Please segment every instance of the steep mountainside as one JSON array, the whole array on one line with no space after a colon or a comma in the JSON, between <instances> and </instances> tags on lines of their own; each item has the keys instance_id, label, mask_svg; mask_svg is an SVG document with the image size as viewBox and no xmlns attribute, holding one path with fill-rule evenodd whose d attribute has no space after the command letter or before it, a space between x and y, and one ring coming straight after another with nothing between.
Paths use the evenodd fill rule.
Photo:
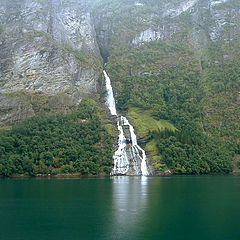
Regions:
<instances>
[{"instance_id":1,"label":"steep mountainside","mask_svg":"<svg viewBox=\"0 0 240 240\"><path fill-rule=\"evenodd\" d=\"M84 97L91 98L103 103L104 80L101 76L103 61L107 62L106 69L112 82L118 113L126 115L136 129L140 146L147 150L150 172L159 173L189 173L230 172L234 169L238 171L240 147L240 0L80 0L0 0L0 126L7 126L15 124L26 118L43 112L47 113L66 112L70 109L74 110ZM98 115L110 135L117 131L115 125L101 109ZM42 147L34 158L38 169L41 161L40 156L44 150ZM2 149L0 143L0 155L11 154L5 145ZM66 160L61 160L61 154L51 152L53 159L60 159L64 165ZM80 149L73 159L68 159L66 165L70 165L79 157ZM12 146L16 145L10 136L16 136L14 131L8 135ZM26 156L18 148L21 160ZM87 132L90 134L97 130L90 127ZM90 143L94 150L96 144L95 140ZM105 166L109 172L109 158ZM108 141L107 157L110 153Z\"/></svg>"},{"instance_id":2,"label":"steep mountainside","mask_svg":"<svg viewBox=\"0 0 240 240\"><path fill-rule=\"evenodd\" d=\"M94 27L89 9L84 1L72 0L68 1L52 0L47 1L41 0L1 0L0 3L0 110L0 125L7 125L15 123L27 117L32 116L37 112L42 109L54 111L59 111L78 104L84 96L97 94L97 80L101 71L102 65L96 38Z\"/></svg>"},{"instance_id":3,"label":"steep mountainside","mask_svg":"<svg viewBox=\"0 0 240 240\"><path fill-rule=\"evenodd\" d=\"M97 37L102 55L108 60L107 69L113 81L118 108L128 114L146 144L146 148L152 157L152 165L161 172L170 168L172 172L186 173L227 172L232 170L231 164L234 154L239 153L240 130L240 72L239 68L240 58L239 50L240 34L240 0L175 0L169 1L161 0L126 0L120 1L106 0L96 2L94 6L94 18Z\"/></svg>"},{"instance_id":4,"label":"steep mountainside","mask_svg":"<svg viewBox=\"0 0 240 240\"><path fill-rule=\"evenodd\" d=\"M126 44L138 46L146 42L161 40L168 43L183 41L194 49L203 49L210 41L215 42L219 40L223 40L227 43L238 39L240 26L239 19L239 0L222 0L218 1L212 0L173 0L169 1L161 0L138 1L128 0L119 1L111 0L99 1L95 4L95 19L98 39L103 53L112 55L117 52L119 48L119 43L124 48Z\"/></svg>"}]
</instances>

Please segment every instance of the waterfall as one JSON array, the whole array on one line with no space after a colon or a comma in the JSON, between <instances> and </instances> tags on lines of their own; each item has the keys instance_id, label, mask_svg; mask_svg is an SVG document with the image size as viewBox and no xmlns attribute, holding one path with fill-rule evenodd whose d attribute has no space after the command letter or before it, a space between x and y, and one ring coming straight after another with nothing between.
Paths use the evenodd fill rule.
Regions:
<instances>
[{"instance_id":1,"label":"waterfall","mask_svg":"<svg viewBox=\"0 0 240 240\"><path fill-rule=\"evenodd\" d=\"M114 97L112 88L110 79L107 74L106 71L103 71L105 79L107 92L107 100L106 104L108 107L111 113L111 115L117 115L116 108L115 100Z\"/></svg>"},{"instance_id":2,"label":"waterfall","mask_svg":"<svg viewBox=\"0 0 240 240\"><path fill-rule=\"evenodd\" d=\"M110 79L105 70L103 72L105 78L107 94L107 99L106 104L110 111L111 115L117 116L117 124L119 133L118 140L118 147L117 151L113 155L114 162L114 166L111 175L149 175L146 162L146 154L144 150L137 144L137 138L133 126L131 125L126 117L122 116L118 117L116 109L116 105ZM129 132L128 136L125 134Z\"/></svg>"}]
</instances>

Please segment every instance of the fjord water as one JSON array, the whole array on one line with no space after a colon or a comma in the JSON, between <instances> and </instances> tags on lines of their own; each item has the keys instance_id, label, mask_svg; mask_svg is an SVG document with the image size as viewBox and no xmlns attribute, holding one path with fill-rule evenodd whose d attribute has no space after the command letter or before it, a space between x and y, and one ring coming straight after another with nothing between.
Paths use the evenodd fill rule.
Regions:
<instances>
[{"instance_id":1,"label":"fjord water","mask_svg":"<svg viewBox=\"0 0 240 240\"><path fill-rule=\"evenodd\" d=\"M0 179L0 240L111 240L209 240L240 240L240 234L240 176L181 176L159 177L121 177L71 179Z\"/></svg>"}]
</instances>

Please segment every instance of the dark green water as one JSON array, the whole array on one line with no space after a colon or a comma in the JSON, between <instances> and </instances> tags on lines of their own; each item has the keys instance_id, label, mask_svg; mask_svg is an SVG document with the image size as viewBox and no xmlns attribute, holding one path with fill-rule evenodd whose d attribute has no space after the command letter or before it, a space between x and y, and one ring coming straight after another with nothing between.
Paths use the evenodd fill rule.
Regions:
<instances>
[{"instance_id":1,"label":"dark green water","mask_svg":"<svg viewBox=\"0 0 240 240\"><path fill-rule=\"evenodd\" d=\"M123 177L101 178L65 179L38 180L34 179L0 179L0 240L88 240L114 240L120 239L127 240L199 240L240 240L240 176L177 176L175 177Z\"/></svg>"}]
</instances>

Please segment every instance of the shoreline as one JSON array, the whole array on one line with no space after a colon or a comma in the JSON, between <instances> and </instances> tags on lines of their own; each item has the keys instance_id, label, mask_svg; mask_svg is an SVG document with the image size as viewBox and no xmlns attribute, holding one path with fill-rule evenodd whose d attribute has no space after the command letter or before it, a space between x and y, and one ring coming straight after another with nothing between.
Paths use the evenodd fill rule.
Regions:
<instances>
[{"instance_id":1,"label":"shoreline","mask_svg":"<svg viewBox=\"0 0 240 240\"><path fill-rule=\"evenodd\" d=\"M127 177L143 177L140 175L110 175L106 174L92 175L91 174L87 175L82 175L78 173L74 173L76 174L59 174L55 175L47 174L39 174L35 176L33 176L25 174L16 175L8 176L0 176L0 179L72 179L91 178L112 177L120 177L118 176ZM164 177L169 176L167 177L174 176L199 176L218 175L230 175L228 176L236 175L240 175L240 172L233 172L229 173L218 173L198 174L165 174L149 175L144 177Z\"/></svg>"}]
</instances>

